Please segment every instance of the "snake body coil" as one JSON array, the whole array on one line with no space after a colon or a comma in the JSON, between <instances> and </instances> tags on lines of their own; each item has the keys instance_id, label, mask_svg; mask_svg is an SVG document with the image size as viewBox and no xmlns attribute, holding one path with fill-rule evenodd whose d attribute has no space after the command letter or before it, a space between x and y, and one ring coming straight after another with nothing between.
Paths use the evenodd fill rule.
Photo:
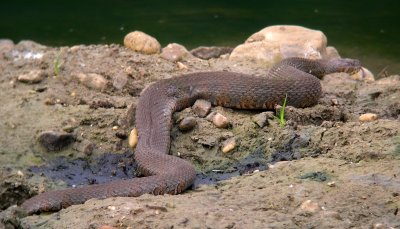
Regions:
<instances>
[{"instance_id":1,"label":"snake body coil","mask_svg":"<svg viewBox=\"0 0 400 229\"><path fill-rule=\"evenodd\" d=\"M188 162L180 158L168 155L170 144L170 131L172 124L172 113L181 110L193 104L196 99L207 99L214 105L243 109L272 109L278 104L282 104L287 94L287 105L298 107L306 107L315 105L321 95L321 86L319 80L323 75L335 72L346 72L351 73L360 69L360 61L348 59L337 59L328 61L320 60L311 60L300 58L288 58L273 66L266 77L256 77L244 74L228 72L206 72L189 74L174 78L162 80L155 83L142 92L136 111L136 123L139 135L139 140L135 153L135 158L144 177L87 186L80 188L51 191L38 195L24 202L21 206L30 214L45 211L56 211L74 204L80 204L91 198L105 198L115 196L139 196L146 193L151 193L157 195L166 193L171 194L181 193L193 183L196 173L194 167Z\"/></svg>"}]
</instances>

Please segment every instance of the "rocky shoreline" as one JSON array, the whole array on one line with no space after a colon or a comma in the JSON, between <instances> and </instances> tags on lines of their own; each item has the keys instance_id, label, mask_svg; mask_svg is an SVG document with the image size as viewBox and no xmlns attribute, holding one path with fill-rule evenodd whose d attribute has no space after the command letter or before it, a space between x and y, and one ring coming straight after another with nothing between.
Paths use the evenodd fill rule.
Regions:
<instances>
[{"instance_id":1,"label":"rocky shoreline","mask_svg":"<svg viewBox=\"0 0 400 229\"><path fill-rule=\"evenodd\" d=\"M129 33L124 40L125 47L118 45L80 45L69 47L47 47L31 41L22 41L16 44L8 40L0 40L0 65L1 115L0 160L0 228L98 228L108 226L118 228L258 228L266 226L272 228L400 228L400 177L400 76L395 75L375 80L365 65L364 72L357 75L331 74L322 79L323 95L318 105L310 108L300 109L289 107L285 108L286 126L279 125L279 106L273 111L251 111L212 107L205 101L198 101L196 105L174 114L171 154L193 162L198 172L198 181L193 189L176 196L157 196L145 195L138 198L111 198L104 200L90 200L82 205L73 206L56 213L31 216L22 218L15 206L34 194L48 190L136 177L135 164L131 157L134 138L134 112L140 93L145 87L158 80L192 72L207 71L231 71L263 76L269 66L283 58L294 56L314 58L338 58L340 53L332 47L327 46L327 38L322 32L294 26L272 26L254 34L244 43L234 48L222 47L202 47L189 51L184 46L173 43L162 48L155 38L141 32Z\"/></svg>"}]
</instances>

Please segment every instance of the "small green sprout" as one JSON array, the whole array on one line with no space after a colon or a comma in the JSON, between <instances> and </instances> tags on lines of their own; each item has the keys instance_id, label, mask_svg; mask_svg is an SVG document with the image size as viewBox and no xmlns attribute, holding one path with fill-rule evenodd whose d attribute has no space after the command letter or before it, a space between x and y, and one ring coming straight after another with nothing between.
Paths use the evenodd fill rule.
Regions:
<instances>
[{"instance_id":1,"label":"small green sprout","mask_svg":"<svg viewBox=\"0 0 400 229\"><path fill-rule=\"evenodd\" d=\"M284 116L285 110L287 99L287 94L286 94L283 104L280 110L279 119L279 120L281 127L284 127L285 125L285 121Z\"/></svg>"},{"instance_id":2,"label":"small green sprout","mask_svg":"<svg viewBox=\"0 0 400 229\"><path fill-rule=\"evenodd\" d=\"M54 61L54 72L55 76L58 76L60 72L60 69L62 64L60 59L61 53L61 51L59 52L58 53L55 60Z\"/></svg>"}]
</instances>

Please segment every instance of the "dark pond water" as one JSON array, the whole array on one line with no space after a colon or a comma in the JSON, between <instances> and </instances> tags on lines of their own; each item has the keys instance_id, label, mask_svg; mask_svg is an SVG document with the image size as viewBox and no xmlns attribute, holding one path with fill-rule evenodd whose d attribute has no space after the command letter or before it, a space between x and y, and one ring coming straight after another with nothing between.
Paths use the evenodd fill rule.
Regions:
<instances>
[{"instance_id":1,"label":"dark pond water","mask_svg":"<svg viewBox=\"0 0 400 229\"><path fill-rule=\"evenodd\" d=\"M119 0L107 1L103 0L61 1L48 0L32 1L11 0L0 3L0 38L10 38L17 42L22 39L30 39L48 45L64 45L106 43L121 43L124 36L128 31L141 30L155 37L164 45L174 41L184 45L189 49L202 45L237 46L253 33L269 25L284 24L300 25L315 29L321 30L327 35L329 44L337 47L342 56L358 58L376 74L385 69L389 74L400 73L400 1L392 0L382 0L378 1L358 0L283 0L279 1L233 0L209 0L187 1L168 0L138 1Z\"/></svg>"}]
</instances>

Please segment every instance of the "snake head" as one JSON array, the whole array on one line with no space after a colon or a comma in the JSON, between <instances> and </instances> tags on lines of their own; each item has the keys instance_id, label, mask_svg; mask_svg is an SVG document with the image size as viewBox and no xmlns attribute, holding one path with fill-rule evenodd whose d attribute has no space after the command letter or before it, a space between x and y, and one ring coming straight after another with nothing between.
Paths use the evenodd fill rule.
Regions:
<instances>
[{"instance_id":1,"label":"snake head","mask_svg":"<svg viewBox=\"0 0 400 229\"><path fill-rule=\"evenodd\" d=\"M328 68L330 73L338 72L342 72L347 73L351 75L361 70L361 64L359 60L355 59L343 58L345 59L333 59L328 61Z\"/></svg>"}]
</instances>

